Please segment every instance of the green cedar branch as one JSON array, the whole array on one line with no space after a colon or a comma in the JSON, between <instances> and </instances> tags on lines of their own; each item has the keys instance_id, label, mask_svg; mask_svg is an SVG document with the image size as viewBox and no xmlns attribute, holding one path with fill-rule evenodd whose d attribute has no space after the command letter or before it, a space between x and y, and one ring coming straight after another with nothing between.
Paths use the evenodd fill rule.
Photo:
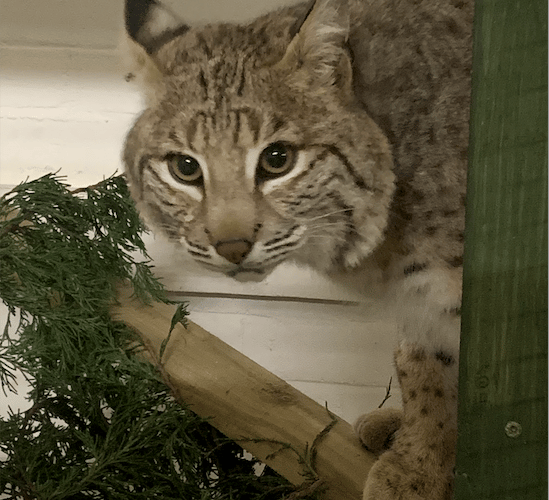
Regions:
<instances>
[{"instance_id":1,"label":"green cedar branch","mask_svg":"<svg viewBox=\"0 0 549 500\"><path fill-rule=\"evenodd\" d=\"M20 370L31 384L28 411L10 410L6 418L0 418L0 494L7 498L42 499L178 499L227 500L236 498L271 500L287 498L295 488L267 467L259 477L255 472L257 461L245 459L242 448L228 439L174 398L171 389L163 383L160 371L138 355L144 348L131 329L111 320L110 309L116 298L116 285L122 281L129 282L138 298L146 303L166 302L163 288L154 277L141 235L145 230L135 210L122 176L112 177L87 188L72 193L61 177L52 174L20 185L0 198L0 298L8 308L8 321L0 342L0 381L4 391L15 391L15 376ZM184 318L184 306L180 307L178 323ZM315 492L306 498L319 498Z\"/></svg>"}]
</instances>

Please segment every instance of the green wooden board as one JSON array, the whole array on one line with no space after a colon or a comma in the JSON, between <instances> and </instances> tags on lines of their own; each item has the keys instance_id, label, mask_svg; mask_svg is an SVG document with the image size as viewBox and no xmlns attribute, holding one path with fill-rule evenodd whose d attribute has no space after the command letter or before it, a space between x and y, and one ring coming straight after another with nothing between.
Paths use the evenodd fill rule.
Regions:
<instances>
[{"instance_id":1,"label":"green wooden board","mask_svg":"<svg viewBox=\"0 0 549 500\"><path fill-rule=\"evenodd\" d=\"M547 499L547 166L547 4L544 0L476 0L469 176L468 181L466 239L460 380L459 432L455 499L534 500Z\"/></svg>"}]
</instances>

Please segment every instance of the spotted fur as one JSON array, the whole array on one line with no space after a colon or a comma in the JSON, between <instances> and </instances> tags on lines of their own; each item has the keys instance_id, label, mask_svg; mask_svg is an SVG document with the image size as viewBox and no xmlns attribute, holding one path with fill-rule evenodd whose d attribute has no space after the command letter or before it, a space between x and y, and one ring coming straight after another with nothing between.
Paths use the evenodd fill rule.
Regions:
<instances>
[{"instance_id":1,"label":"spotted fur","mask_svg":"<svg viewBox=\"0 0 549 500\"><path fill-rule=\"evenodd\" d=\"M451 500L453 489L453 473L457 427L457 387L454 379L457 375L457 364L455 359L431 353L413 344L403 342L395 352L395 362L403 396L403 412L392 409L382 409L361 418L355 425L358 435L366 446L374 452L382 454L370 471L364 494L364 500Z\"/></svg>"},{"instance_id":2,"label":"spotted fur","mask_svg":"<svg viewBox=\"0 0 549 500\"><path fill-rule=\"evenodd\" d=\"M148 104L127 136L123 157L131 191L143 217L155 229L179 244L188 255L208 268L239 278L251 275L260 279L284 260L304 263L366 294L375 289L398 306L397 318L401 340L425 357L416 361L428 371L434 361L450 382L441 399L457 388L456 362L459 354L459 327L470 82L472 0L318 0L279 10L245 24L219 23L196 28L186 25L156 0L126 0L126 26L136 65L132 70L143 86ZM413 416L417 425L431 426L435 397L425 402L426 413L407 403L401 428L410 428ZM399 487L413 491L410 480L398 482ZM452 440L440 432L440 442L450 447ZM409 498L396 493L382 498ZM396 455L405 469L405 455ZM397 367L403 364L397 350Z\"/></svg>"}]
</instances>

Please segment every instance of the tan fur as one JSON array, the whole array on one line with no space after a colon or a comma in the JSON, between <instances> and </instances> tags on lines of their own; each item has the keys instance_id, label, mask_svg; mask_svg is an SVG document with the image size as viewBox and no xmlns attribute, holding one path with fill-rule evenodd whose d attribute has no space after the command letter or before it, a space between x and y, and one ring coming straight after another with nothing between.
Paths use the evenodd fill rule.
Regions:
<instances>
[{"instance_id":1,"label":"tan fur","mask_svg":"<svg viewBox=\"0 0 549 500\"><path fill-rule=\"evenodd\" d=\"M448 371L452 371L457 377L457 363L441 357L437 358L414 344L404 343L395 352L395 362L403 396L403 411L401 415L392 410L381 410L361 418L355 427L365 445L377 452L383 451L378 443L391 439L391 445L374 465L370 471L364 494L364 500L451 500L453 488L453 473L457 427L457 387L453 378L448 376ZM403 419L400 427L397 419Z\"/></svg>"},{"instance_id":2,"label":"tan fur","mask_svg":"<svg viewBox=\"0 0 549 500\"><path fill-rule=\"evenodd\" d=\"M120 39L118 48L123 57L123 62L126 73L126 79L129 81L136 81L144 94L147 105L154 105L157 97L157 88L162 80L162 74L157 66L154 62L147 54L143 48L128 37L124 36Z\"/></svg>"},{"instance_id":3,"label":"tan fur","mask_svg":"<svg viewBox=\"0 0 549 500\"><path fill-rule=\"evenodd\" d=\"M371 500L404 498L447 499L453 457L459 337L471 50L472 0L317 0L312 9L305 3L271 13L245 25L221 24L178 30L178 21L159 5L132 34L139 48L137 64L147 96L147 106L128 135L123 156L131 192L144 218L155 229L177 242L203 265L232 276L263 276L285 259L306 264L369 295L375 289L396 306L401 345L394 355L404 393L421 393L422 399L405 398L402 424L389 451L382 454L367 482L365 498ZM291 168L273 176L261 169L261 160L272 145L285 147ZM193 159L200 166L198 182L184 182L170 171L173 157ZM359 428L374 434L377 424L383 442L398 424L398 417L386 422L384 412L360 422ZM167 22L164 33L158 20ZM432 383L425 392L427 377Z\"/></svg>"}]
</instances>

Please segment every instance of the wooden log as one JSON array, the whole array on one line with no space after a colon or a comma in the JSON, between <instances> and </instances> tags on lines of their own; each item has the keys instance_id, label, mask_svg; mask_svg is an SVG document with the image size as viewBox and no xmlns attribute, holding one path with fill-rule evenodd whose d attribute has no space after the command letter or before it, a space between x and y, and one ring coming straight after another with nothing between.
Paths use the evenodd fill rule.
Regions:
<instances>
[{"instance_id":1,"label":"wooden log","mask_svg":"<svg viewBox=\"0 0 549 500\"><path fill-rule=\"evenodd\" d=\"M281 443L287 443L302 454L332 421L332 417L326 409L285 382L197 325L190 321L186 330L181 324L176 326L165 349L162 360L162 370L178 399L185 402L199 416L211 418L211 424L296 485L304 483L303 466L293 449L282 449ZM329 500L359 500L367 474L375 458L360 445L349 423L339 419L337 423L318 443L315 471L328 489L325 498ZM123 321L142 337L155 365L163 341L168 334L175 307L162 304L146 305L131 297L131 289L121 288L119 294L119 304L112 309L113 318Z\"/></svg>"}]
</instances>

